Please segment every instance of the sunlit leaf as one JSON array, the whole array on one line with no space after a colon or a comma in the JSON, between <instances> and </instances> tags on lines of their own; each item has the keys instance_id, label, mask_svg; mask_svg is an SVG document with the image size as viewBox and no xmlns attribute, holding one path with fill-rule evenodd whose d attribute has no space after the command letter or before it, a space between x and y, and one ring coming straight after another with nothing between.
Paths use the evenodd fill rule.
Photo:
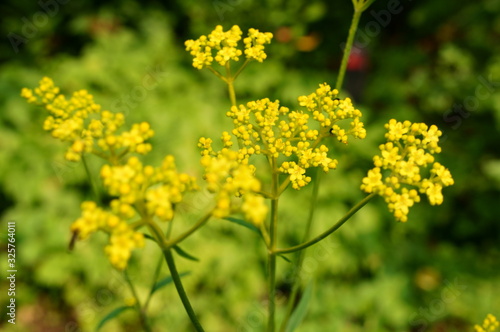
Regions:
<instances>
[{"instance_id":1,"label":"sunlit leaf","mask_svg":"<svg viewBox=\"0 0 500 332\"><path fill-rule=\"evenodd\" d=\"M295 331L302 322L307 312L312 295L313 284L311 281L306 287L299 302L297 306L293 312L288 323L285 332L291 332Z\"/></svg>"},{"instance_id":2,"label":"sunlit leaf","mask_svg":"<svg viewBox=\"0 0 500 332\"><path fill-rule=\"evenodd\" d=\"M115 309L108 314L100 321L95 330L97 331L101 329L108 321L116 317L125 311L129 309L133 309L135 307L131 306L122 306Z\"/></svg>"},{"instance_id":3,"label":"sunlit leaf","mask_svg":"<svg viewBox=\"0 0 500 332\"><path fill-rule=\"evenodd\" d=\"M151 294L155 293L156 291L173 282L173 280L171 276L167 276L169 277L166 277L156 283L153 288ZM179 277L183 277L190 274L192 272L187 271L179 274Z\"/></svg>"},{"instance_id":4,"label":"sunlit leaf","mask_svg":"<svg viewBox=\"0 0 500 332\"><path fill-rule=\"evenodd\" d=\"M198 261L200 260L196 257L190 254L181 248L177 245L176 244L173 248L176 252L176 253L185 258L194 261Z\"/></svg>"}]
</instances>

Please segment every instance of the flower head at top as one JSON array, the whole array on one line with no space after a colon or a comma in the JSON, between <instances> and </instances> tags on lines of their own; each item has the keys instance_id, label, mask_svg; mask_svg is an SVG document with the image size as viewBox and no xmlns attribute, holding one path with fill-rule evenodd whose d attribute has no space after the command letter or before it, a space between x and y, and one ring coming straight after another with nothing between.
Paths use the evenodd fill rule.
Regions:
<instances>
[{"instance_id":1,"label":"flower head at top","mask_svg":"<svg viewBox=\"0 0 500 332\"><path fill-rule=\"evenodd\" d=\"M200 69L211 66L214 61L224 67L230 61L239 61L240 57L244 54L247 59L262 62L267 56L265 52L265 44L269 44L273 36L272 33L267 32L263 33L256 29L249 29L248 36L243 39L244 47L244 51L237 46L242 37L242 32L239 26L235 25L227 31L224 31L222 26L218 25L208 36L203 35L195 40L187 40L185 43L186 49L193 57L193 67Z\"/></svg>"}]
</instances>

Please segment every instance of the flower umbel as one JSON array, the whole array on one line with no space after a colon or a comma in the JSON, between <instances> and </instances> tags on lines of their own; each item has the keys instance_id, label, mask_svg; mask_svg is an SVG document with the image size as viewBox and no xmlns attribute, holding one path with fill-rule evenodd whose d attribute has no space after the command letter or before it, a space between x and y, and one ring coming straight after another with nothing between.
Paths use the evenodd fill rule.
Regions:
<instances>
[{"instance_id":1,"label":"flower umbel","mask_svg":"<svg viewBox=\"0 0 500 332\"><path fill-rule=\"evenodd\" d=\"M238 61L243 52L238 46L238 42L241 40L242 32L238 25L234 25L229 31L223 31L223 27L219 25L207 36L203 35L196 40L187 40L185 43L186 49L193 57L193 67L200 69L212 66L214 60L223 67L230 61ZM262 33L255 29L249 29L248 36L243 40L245 47L244 53L246 58L250 60L255 60L262 62L267 56L264 50L265 44L269 44L273 36L270 32Z\"/></svg>"},{"instance_id":2,"label":"flower umbel","mask_svg":"<svg viewBox=\"0 0 500 332\"><path fill-rule=\"evenodd\" d=\"M186 174L177 172L173 156L166 156L161 166L156 168L148 165L144 166L137 157L130 157L126 164L114 166L104 165L101 170L101 175L104 184L110 195L117 197L110 202L110 212L97 207L95 202L87 201L82 204L82 216L72 224L71 230L78 233L80 239L85 239L91 234L99 230L105 231L110 235L109 244L105 249L111 263L118 269L124 269L127 265L132 249L143 246L142 234L135 231L128 221L139 215L140 219L135 221L134 226L139 227L150 222L154 222L154 218L165 221L173 220L175 205L181 202L186 192L196 190L197 186L194 179Z\"/></svg>"},{"instance_id":3,"label":"flower umbel","mask_svg":"<svg viewBox=\"0 0 500 332\"><path fill-rule=\"evenodd\" d=\"M73 223L71 227L72 231L77 233L80 239L85 239L91 234L100 230L108 233L110 237L109 242L105 249L105 251L112 265L119 269L124 269L131 255L132 249L143 247L144 243L143 234L135 231L127 222L116 215L101 209L97 207L96 203L90 201L82 202L81 208L82 210L82 216Z\"/></svg>"},{"instance_id":4,"label":"flower umbel","mask_svg":"<svg viewBox=\"0 0 500 332\"><path fill-rule=\"evenodd\" d=\"M278 100L273 102L267 98L249 102L245 105L234 106L227 112L227 116L233 120L234 128L231 133L239 143L238 160L243 163L249 163L249 158L253 155L264 154L268 160L275 159L277 163L277 171L287 175L294 189L299 189L307 185L312 180L307 174L308 168L319 167L325 172L337 167L338 161L328 156L328 148L320 142L326 138L333 136L342 142L347 143L348 137L363 138L367 135L360 118L362 115L360 111L354 108L349 98L341 100L335 97L338 93L325 83L320 85L316 92L308 96L299 97L300 104L307 107L306 111L299 110L293 111L286 107L280 105ZM212 140L208 138L201 138L199 144L203 155L219 155L212 149ZM232 136L227 132L223 132L221 139L225 150L233 146ZM350 121L350 130L342 129L339 125L341 120Z\"/></svg>"},{"instance_id":5,"label":"flower umbel","mask_svg":"<svg viewBox=\"0 0 500 332\"><path fill-rule=\"evenodd\" d=\"M93 153L115 164L119 158L130 152L145 154L151 150L151 145L145 142L155 134L147 122L132 125L131 131L123 131L118 134L119 129L124 125L124 113L114 113L101 109L101 106L95 103L92 95L85 90L81 90L74 92L70 99L59 93L60 89L54 85L53 80L45 76L40 82L38 87L33 90L26 88L22 88L21 95L30 103L42 106L49 114L44 123L43 128L51 133L53 137L66 142L70 142L70 146L65 155L66 159L70 161L79 161L84 153Z\"/></svg>"},{"instance_id":6,"label":"flower umbel","mask_svg":"<svg viewBox=\"0 0 500 332\"><path fill-rule=\"evenodd\" d=\"M475 331L478 332L490 332L497 331L499 328L499 323L495 316L489 313L483 322L482 326L476 325L474 327Z\"/></svg>"},{"instance_id":7,"label":"flower umbel","mask_svg":"<svg viewBox=\"0 0 500 332\"><path fill-rule=\"evenodd\" d=\"M255 169L252 165L242 162L238 152L225 149L215 156L209 155L204 155L200 161L205 170L204 178L208 186L208 190L216 194L216 205L212 214L216 217L223 218L234 212L242 212L247 220L259 226L265 219L268 209L263 198L257 193L261 190L261 185L254 175Z\"/></svg>"},{"instance_id":8,"label":"flower umbel","mask_svg":"<svg viewBox=\"0 0 500 332\"><path fill-rule=\"evenodd\" d=\"M438 144L441 133L435 125L429 126L423 123L413 123L409 121L401 122L392 119L385 126L387 130L386 137L388 142L379 146L382 155L374 156L374 167L363 180L361 189L368 193L376 193L385 198L389 209L399 221L405 222L408 218L409 208L415 203L420 201L419 193L426 194L431 205L440 205L443 201L442 189L447 186L453 185L454 181L449 170L439 163L434 161L434 155L442 151ZM425 175L420 172L430 167L428 178L423 176Z\"/></svg>"}]
</instances>

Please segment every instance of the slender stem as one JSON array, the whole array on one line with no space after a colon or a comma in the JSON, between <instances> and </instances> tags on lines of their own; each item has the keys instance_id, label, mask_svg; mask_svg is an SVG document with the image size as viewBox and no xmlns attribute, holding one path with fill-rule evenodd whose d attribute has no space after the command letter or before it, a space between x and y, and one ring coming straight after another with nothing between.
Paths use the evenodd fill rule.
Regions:
<instances>
[{"instance_id":1,"label":"slender stem","mask_svg":"<svg viewBox=\"0 0 500 332\"><path fill-rule=\"evenodd\" d=\"M335 88L339 91L342 86L350 54L356 33L359 22L362 12L363 11L358 8L358 4L353 2L355 8L354 13L349 31L348 37L344 51L344 52Z\"/></svg>"},{"instance_id":2,"label":"slender stem","mask_svg":"<svg viewBox=\"0 0 500 332\"><path fill-rule=\"evenodd\" d=\"M203 226L210 218L212 215L212 211L211 211L205 215L197 221L197 223L193 225L190 229L182 234L176 238L172 240L167 242L166 248L170 248L174 246L182 241L193 233L199 228Z\"/></svg>"},{"instance_id":3,"label":"slender stem","mask_svg":"<svg viewBox=\"0 0 500 332\"><path fill-rule=\"evenodd\" d=\"M268 312L269 310L267 332L274 332L275 328L276 288L276 252L275 254L277 236L278 216L278 205L279 197L278 193L279 187L279 174L276 168L276 158L272 157L270 161L271 162L272 176L272 191L271 210L270 233L269 253L268 256L269 261L268 265L269 291L269 297Z\"/></svg>"},{"instance_id":4,"label":"slender stem","mask_svg":"<svg viewBox=\"0 0 500 332\"><path fill-rule=\"evenodd\" d=\"M212 67L210 66L206 67L215 75L220 79L224 81L225 82L227 82L226 78L216 70Z\"/></svg>"},{"instance_id":5,"label":"slender stem","mask_svg":"<svg viewBox=\"0 0 500 332\"><path fill-rule=\"evenodd\" d=\"M265 223L261 223L260 227L261 233L262 235L267 248L270 249L270 237L266 227Z\"/></svg>"},{"instance_id":6,"label":"slender stem","mask_svg":"<svg viewBox=\"0 0 500 332\"><path fill-rule=\"evenodd\" d=\"M174 220L171 220L168 225L168 226L166 234L166 238L167 240L171 238L170 237L172 233L173 228L173 224Z\"/></svg>"},{"instance_id":7,"label":"slender stem","mask_svg":"<svg viewBox=\"0 0 500 332\"><path fill-rule=\"evenodd\" d=\"M280 330L282 332L284 332L291 315L295 307L295 301L299 290L301 285L300 279L299 277L303 262L305 257L306 249L300 251L298 259L294 265L292 279L292 290L290 296L288 300L287 309ZM316 178L314 182L313 188L313 192L311 196L308 219L306 225L305 234L304 232L303 242L305 242L309 239L312 228L314 218L315 208L318 196L319 190L320 179L319 178L321 173L319 167L316 170Z\"/></svg>"},{"instance_id":8,"label":"slender stem","mask_svg":"<svg viewBox=\"0 0 500 332\"><path fill-rule=\"evenodd\" d=\"M125 279L130 289L135 300L135 306L140 318L141 323L143 327L146 332L152 332L152 330L147 319L147 318L145 310L145 306L143 309L141 306L139 298L134 286L126 270L125 269L124 273Z\"/></svg>"},{"instance_id":9,"label":"slender stem","mask_svg":"<svg viewBox=\"0 0 500 332\"><path fill-rule=\"evenodd\" d=\"M243 64L234 75L233 78L234 79L236 79L242 71L251 60L252 59L247 58L245 62Z\"/></svg>"},{"instance_id":10,"label":"slender stem","mask_svg":"<svg viewBox=\"0 0 500 332\"><path fill-rule=\"evenodd\" d=\"M270 252L269 257L269 302L268 306L269 306L268 312L269 311L267 331L270 332L275 332L275 311L276 305L275 301L276 293L276 254Z\"/></svg>"},{"instance_id":11,"label":"slender stem","mask_svg":"<svg viewBox=\"0 0 500 332\"><path fill-rule=\"evenodd\" d=\"M237 107L236 95L235 92L234 85L234 81L235 80L231 79L227 81L229 95L232 106Z\"/></svg>"},{"instance_id":12,"label":"slender stem","mask_svg":"<svg viewBox=\"0 0 500 332\"><path fill-rule=\"evenodd\" d=\"M102 201L101 200L99 192L97 188L97 186L90 172L90 170L86 161L86 159L84 154L82 154L82 162L84 166L86 174L88 178L94 194L95 198L98 203Z\"/></svg>"},{"instance_id":13,"label":"slender stem","mask_svg":"<svg viewBox=\"0 0 500 332\"><path fill-rule=\"evenodd\" d=\"M150 292L147 298L143 307L143 310L146 311L153 294L155 287L157 281L160 274L161 269L163 261L163 257L160 257L160 259L157 264L154 275L153 280L153 284L152 284Z\"/></svg>"},{"instance_id":14,"label":"slender stem","mask_svg":"<svg viewBox=\"0 0 500 332\"><path fill-rule=\"evenodd\" d=\"M230 62L225 63L226 73L226 78L225 80L228 86L228 91L230 99L232 106L236 107L237 106L235 90L234 87L234 83L235 77L232 76L231 71Z\"/></svg>"},{"instance_id":15,"label":"slender stem","mask_svg":"<svg viewBox=\"0 0 500 332\"><path fill-rule=\"evenodd\" d=\"M367 204L369 200L376 196L376 192L366 196L366 197L357 204L345 215L335 224L330 228L324 232L312 239L303 243L289 248L283 249L277 249L273 252L277 254L282 254L289 253L304 249L320 241L328 236L334 232L344 224L348 220L359 210L365 205Z\"/></svg>"},{"instance_id":16,"label":"slender stem","mask_svg":"<svg viewBox=\"0 0 500 332\"><path fill-rule=\"evenodd\" d=\"M290 176L288 176L281 184L278 190L278 195L279 195L286 190L286 189L290 183L291 181Z\"/></svg>"},{"instance_id":17,"label":"slender stem","mask_svg":"<svg viewBox=\"0 0 500 332\"><path fill-rule=\"evenodd\" d=\"M163 250L164 256L171 274L171 276L180 298L187 313L196 331L203 332L204 330L197 318L197 317L192 307L185 291L178 272L175 263L174 258L170 249L165 249L167 250Z\"/></svg>"},{"instance_id":18,"label":"slender stem","mask_svg":"<svg viewBox=\"0 0 500 332\"><path fill-rule=\"evenodd\" d=\"M146 225L152 233L153 237L155 237L155 238L157 242L160 246L162 249L165 246L167 241L161 229L154 221L148 220Z\"/></svg>"}]
</instances>

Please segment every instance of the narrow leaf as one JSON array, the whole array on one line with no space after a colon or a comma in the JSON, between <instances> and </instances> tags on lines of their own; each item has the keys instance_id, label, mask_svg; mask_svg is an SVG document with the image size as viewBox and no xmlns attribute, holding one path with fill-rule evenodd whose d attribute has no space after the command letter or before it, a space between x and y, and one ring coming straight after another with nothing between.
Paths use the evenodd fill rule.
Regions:
<instances>
[{"instance_id":1,"label":"narrow leaf","mask_svg":"<svg viewBox=\"0 0 500 332\"><path fill-rule=\"evenodd\" d=\"M284 255L282 254L278 254L278 256L282 258L284 260L289 263L292 263L291 260Z\"/></svg>"},{"instance_id":2,"label":"narrow leaf","mask_svg":"<svg viewBox=\"0 0 500 332\"><path fill-rule=\"evenodd\" d=\"M311 281L306 287L299 302L297 306L293 312L288 323L285 332L294 332L304 319L307 312L310 300L312 296L313 283Z\"/></svg>"},{"instance_id":3,"label":"narrow leaf","mask_svg":"<svg viewBox=\"0 0 500 332\"><path fill-rule=\"evenodd\" d=\"M157 282L154 286L151 292L151 295L156 292L156 291L173 282L173 280L171 276L168 276ZM179 275L182 279L182 277L190 274L192 272L184 272L179 274Z\"/></svg>"},{"instance_id":4,"label":"narrow leaf","mask_svg":"<svg viewBox=\"0 0 500 332\"><path fill-rule=\"evenodd\" d=\"M224 219L242 226L247 228L255 232L260 235L261 235L261 233L259 229L254 225L251 223L244 220L231 217L226 217Z\"/></svg>"},{"instance_id":5,"label":"narrow leaf","mask_svg":"<svg viewBox=\"0 0 500 332\"><path fill-rule=\"evenodd\" d=\"M115 309L108 314L100 321L95 330L97 331L101 329L108 321L116 317L126 310L134 308L133 306L122 306Z\"/></svg>"},{"instance_id":6,"label":"narrow leaf","mask_svg":"<svg viewBox=\"0 0 500 332\"><path fill-rule=\"evenodd\" d=\"M145 238L153 241L156 242L156 239L150 235L145 233L142 233Z\"/></svg>"},{"instance_id":7,"label":"narrow leaf","mask_svg":"<svg viewBox=\"0 0 500 332\"><path fill-rule=\"evenodd\" d=\"M200 260L196 257L188 253L177 245L173 246L173 248L176 252L176 253L185 258L194 261L198 261Z\"/></svg>"}]
</instances>

